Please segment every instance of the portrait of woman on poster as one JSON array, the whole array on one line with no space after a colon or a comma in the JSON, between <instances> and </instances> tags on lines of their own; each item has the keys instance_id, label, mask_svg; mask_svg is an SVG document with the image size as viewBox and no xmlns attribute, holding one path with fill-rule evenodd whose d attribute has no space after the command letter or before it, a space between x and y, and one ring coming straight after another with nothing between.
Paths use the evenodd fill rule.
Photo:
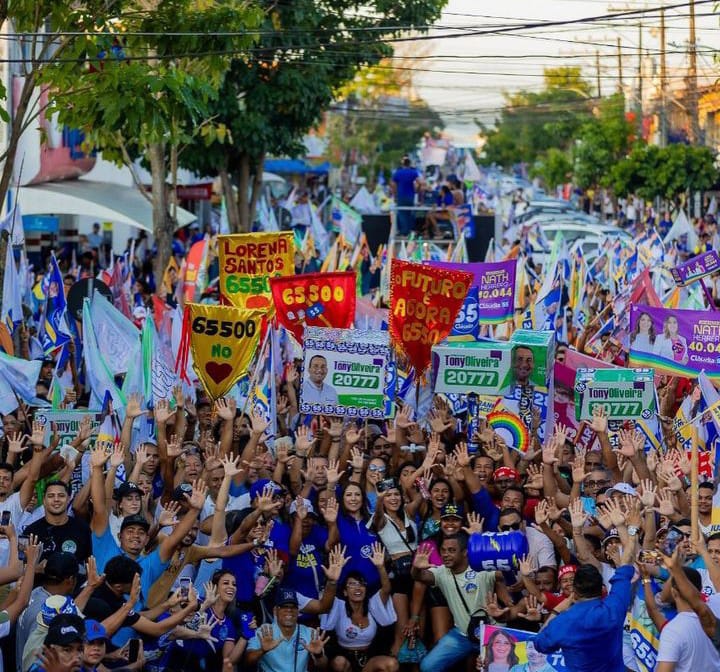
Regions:
<instances>
[{"instance_id":1,"label":"portrait of woman on poster","mask_svg":"<svg viewBox=\"0 0 720 672\"><path fill-rule=\"evenodd\" d=\"M679 324L677 318L670 314L665 320L663 326L663 333L656 337L653 349L653 353L670 360L684 365L688 361L687 344L686 340L679 332Z\"/></svg>"}]
</instances>

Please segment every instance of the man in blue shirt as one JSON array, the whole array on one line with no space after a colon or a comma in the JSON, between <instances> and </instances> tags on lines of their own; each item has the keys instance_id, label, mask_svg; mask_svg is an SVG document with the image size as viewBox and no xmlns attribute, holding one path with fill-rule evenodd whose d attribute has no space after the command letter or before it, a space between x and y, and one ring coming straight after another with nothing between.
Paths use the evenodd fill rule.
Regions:
<instances>
[{"instance_id":1,"label":"man in blue shirt","mask_svg":"<svg viewBox=\"0 0 720 672\"><path fill-rule=\"evenodd\" d=\"M414 205L416 188L416 183L420 176L419 172L411 166L410 160L407 156L403 158L401 167L394 171L392 178L395 188L396 205L401 208L408 208ZM405 236L410 234L414 228L414 212L411 210L397 210L397 234Z\"/></svg>"},{"instance_id":2,"label":"man in blue shirt","mask_svg":"<svg viewBox=\"0 0 720 672\"><path fill-rule=\"evenodd\" d=\"M625 672L623 657L623 625L632 599L631 580L634 573L633 560L636 552L638 527L623 524L617 526L624 549L620 565L610 580L611 589L607 597L602 597L603 579L599 571L593 565L582 565L575 574L574 587L574 597L567 600L569 607L561 612L561 607L551 610L549 619L542 630L534 639L536 651L549 654L562 649L566 668L575 672Z\"/></svg>"},{"instance_id":3,"label":"man in blue shirt","mask_svg":"<svg viewBox=\"0 0 720 672\"><path fill-rule=\"evenodd\" d=\"M312 658L316 668L324 668L328 665L324 652L324 647L328 640L327 636L321 637L317 631L298 623L298 598L294 590L284 589L280 591L276 605L274 622L260 627L248 644L245 662L247 669L256 665L261 672L306 672L310 656Z\"/></svg>"}]
</instances>

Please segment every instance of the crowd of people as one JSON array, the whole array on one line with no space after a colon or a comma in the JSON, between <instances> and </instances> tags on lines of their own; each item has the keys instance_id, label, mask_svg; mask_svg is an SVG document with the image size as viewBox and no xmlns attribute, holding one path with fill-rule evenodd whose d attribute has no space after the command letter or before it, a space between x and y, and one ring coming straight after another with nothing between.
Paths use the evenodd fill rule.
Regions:
<instances>
[{"instance_id":1,"label":"crowd of people","mask_svg":"<svg viewBox=\"0 0 720 672\"><path fill-rule=\"evenodd\" d=\"M287 361L276 382L272 436L267 416L228 397L212 402L203 390L177 385L167 400L128 396L116 441L99 439L89 413L72 439L62 442L56 427L43 425L26 402L3 416L0 444L0 624L4 669L22 672L70 672L120 669L156 672L259 670L266 672L395 672L399 670L513 672L675 672L720 670L720 534L711 526L715 480L700 479L698 521L691 520L691 460L677 441L672 420L679 405L696 391L695 381L662 379L659 391L664 450L646 450L645 435L631 423L612 429L602 409L594 413L585 448L561 422L543 440L533 419L530 451L516 452L482 420L472 428L466 413L456 413L444 395L434 395L430 412L419 416L411 403L398 402L394 419L351 422L328 416L304 417L299 410L302 359ZM66 390L62 408L88 409L91 395L80 371L72 369L73 387ZM137 269L136 303L151 313L153 282L147 263ZM570 348L583 352L592 330L580 330L570 317L571 338L556 347L556 360L562 362ZM488 552L507 543L524 551L505 564L485 562L478 538ZM614 298L598 284L591 294L592 315L601 315ZM46 358L37 387L38 398L47 398L56 360ZM31 358L28 329L22 328L20 353ZM138 438L139 424L153 427ZM172 285L162 299L176 299ZM178 236L178 259L186 252ZM86 271L95 264L89 249Z\"/></svg>"}]
</instances>

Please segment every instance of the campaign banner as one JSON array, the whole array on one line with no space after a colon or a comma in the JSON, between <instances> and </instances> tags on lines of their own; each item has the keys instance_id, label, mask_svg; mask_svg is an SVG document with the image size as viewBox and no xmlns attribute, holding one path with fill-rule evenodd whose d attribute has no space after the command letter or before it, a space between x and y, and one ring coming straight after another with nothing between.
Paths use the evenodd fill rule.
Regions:
<instances>
[{"instance_id":1,"label":"campaign banner","mask_svg":"<svg viewBox=\"0 0 720 672\"><path fill-rule=\"evenodd\" d=\"M457 263L453 262L431 262L432 266L448 270L465 271L473 274L472 287L478 287L478 311L480 324L498 324L513 318L514 312L514 297L517 260L513 259L496 262Z\"/></svg>"},{"instance_id":2,"label":"campaign banner","mask_svg":"<svg viewBox=\"0 0 720 672\"><path fill-rule=\"evenodd\" d=\"M685 286L708 275L717 272L720 268L720 254L715 250L711 250L691 258L686 262L676 267L671 269L672 276L677 286Z\"/></svg>"},{"instance_id":3,"label":"campaign banner","mask_svg":"<svg viewBox=\"0 0 720 672\"><path fill-rule=\"evenodd\" d=\"M351 326L355 314L356 292L356 274L352 272L331 272L307 274L269 279L277 317L281 324L290 331L298 342L302 344L305 326L314 326L347 329Z\"/></svg>"},{"instance_id":4,"label":"campaign banner","mask_svg":"<svg viewBox=\"0 0 720 672\"><path fill-rule=\"evenodd\" d=\"M60 438L60 446L70 443L76 438L79 433L81 423L84 417L89 416L94 435L102 422L103 414L99 412L72 409L63 410L37 409L34 415L35 419L45 425L45 441L48 446L52 433Z\"/></svg>"},{"instance_id":5,"label":"campaign banner","mask_svg":"<svg viewBox=\"0 0 720 672\"><path fill-rule=\"evenodd\" d=\"M543 654L536 650L533 643L536 633L485 624L481 624L479 628L478 638L483 642L480 652L484 670L507 670L511 672L565 672L569 669L565 665L564 657L560 651L549 654Z\"/></svg>"},{"instance_id":6,"label":"campaign banner","mask_svg":"<svg viewBox=\"0 0 720 672\"><path fill-rule=\"evenodd\" d=\"M657 373L677 376L694 378L704 369L709 378L714 381L720 381L720 312L653 308L642 305L632 306L629 343L630 347L629 366L641 368L654 368Z\"/></svg>"},{"instance_id":7,"label":"campaign banner","mask_svg":"<svg viewBox=\"0 0 720 672\"><path fill-rule=\"evenodd\" d=\"M459 311L465 300L472 282L472 275L468 272L451 270L394 259L391 265L389 330L392 343L405 354L415 368L417 375L422 375L431 363L431 347L445 339L452 330Z\"/></svg>"},{"instance_id":8,"label":"campaign banner","mask_svg":"<svg viewBox=\"0 0 720 672\"><path fill-rule=\"evenodd\" d=\"M356 418L384 418L386 413L386 385L395 373L389 370L390 350L387 332L327 328L308 326L304 335L304 363L301 384L300 413Z\"/></svg>"},{"instance_id":9,"label":"campaign banner","mask_svg":"<svg viewBox=\"0 0 720 672\"><path fill-rule=\"evenodd\" d=\"M475 341L479 336L479 320L478 291L478 287L471 287L459 311L447 341Z\"/></svg>"},{"instance_id":10,"label":"campaign banner","mask_svg":"<svg viewBox=\"0 0 720 672\"><path fill-rule=\"evenodd\" d=\"M261 309L272 312L273 306L269 279L273 277L294 275L294 233L289 232L261 232L218 236L219 276L221 294L234 306L245 309Z\"/></svg>"},{"instance_id":11,"label":"campaign banner","mask_svg":"<svg viewBox=\"0 0 720 672\"><path fill-rule=\"evenodd\" d=\"M472 392L481 395L493 395L497 397L505 393L513 382L512 367L512 346L507 342L485 341L475 342L443 343L432 347L434 388L435 393L444 393L467 394Z\"/></svg>"},{"instance_id":12,"label":"campaign banner","mask_svg":"<svg viewBox=\"0 0 720 672\"><path fill-rule=\"evenodd\" d=\"M193 367L204 388L211 399L215 400L226 394L242 376L246 374L257 348L262 330L265 311L257 310L244 310L227 306L188 303L185 307L183 330L183 341L188 342L193 358ZM186 364L182 362L182 346L178 358L181 372L186 370Z\"/></svg>"}]
</instances>

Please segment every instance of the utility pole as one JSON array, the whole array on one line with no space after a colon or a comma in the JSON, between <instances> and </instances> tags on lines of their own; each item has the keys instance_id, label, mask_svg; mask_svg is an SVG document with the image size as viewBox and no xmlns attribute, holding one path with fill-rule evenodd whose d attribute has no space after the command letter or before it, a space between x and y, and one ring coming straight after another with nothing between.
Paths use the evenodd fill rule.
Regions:
<instances>
[{"instance_id":1,"label":"utility pole","mask_svg":"<svg viewBox=\"0 0 720 672\"><path fill-rule=\"evenodd\" d=\"M601 76L600 63L599 50L596 50L595 58L596 68L596 77L597 93L598 99L602 99Z\"/></svg>"},{"instance_id":2,"label":"utility pole","mask_svg":"<svg viewBox=\"0 0 720 672\"><path fill-rule=\"evenodd\" d=\"M665 18L665 14L664 7L660 7L660 12L660 76L660 129L659 147L665 147L667 143L667 115L666 98L667 94L666 45Z\"/></svg>"},{"instance_id":3,"label":"utility pole","mask_svg":"<svg viewBox=\"0 0 720 672\"><path fill-rule=\"evenodd\" d=\"M619 36L617 39L617 51L618 73L618 89L620 93L623 93L624 88L623 81L623 74L622 55L621 40Z\"/></svg>"},{"instance_id":4,"label":"utility pole","mask_svg":"<svg viewBox=\"0 0 720 672\"><path fill-rule=\"evenodd\" d=\"M697 64L697 52L695 22L695 5L694 0L689 0L688 6L689 10L690 26L688 55L689 60L687 90L688 94L688 103L690 142L698 145L701 141L698 114Z\"/></svg>"}]
</instances>

